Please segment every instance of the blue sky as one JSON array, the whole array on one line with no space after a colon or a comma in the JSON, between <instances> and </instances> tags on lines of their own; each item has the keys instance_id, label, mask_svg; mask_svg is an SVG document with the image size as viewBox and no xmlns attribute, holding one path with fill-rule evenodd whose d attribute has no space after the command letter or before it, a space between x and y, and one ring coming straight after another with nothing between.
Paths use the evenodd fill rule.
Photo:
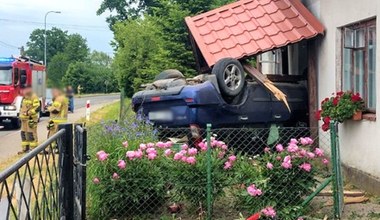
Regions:
<instances>
[{"instance_id":1,"label":"blue sky","mask_svg":"<svg viewBox=\"0 0 380 220\"><path fill-rule=\"evenodd\" d=\"M70 33L79 33L86 39L91 50L97 50L105 52L112 56L113 51L110 43L113 37L112 33L108 28L108 24L104 21L107 15L97 16L96 12L102 0L0 0L0 57L15 55L19 55L19 50L15 47L25 46L31 32L37 28L44 28L44 16L47 11L56 10L63 12L60 14L49 14L47 18L48 29L54 26L68 31Z\"/></svg>"}]
</instances>

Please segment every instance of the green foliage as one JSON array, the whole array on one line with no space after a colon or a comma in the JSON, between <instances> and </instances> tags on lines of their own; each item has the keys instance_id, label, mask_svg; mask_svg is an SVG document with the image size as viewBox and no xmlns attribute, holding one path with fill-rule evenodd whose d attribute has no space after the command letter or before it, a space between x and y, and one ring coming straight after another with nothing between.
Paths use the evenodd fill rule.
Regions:
<instances>
[{"instance_id":1,"label":"green foliage","mask_svg":"<svg viewBox=\"0 0 380 220\"><path fill-rule=\"evenodd\" d=\"M244 157L236 165L235 180L241 184L234 188L232 192L235 198L236 206L245 211L252 213L257 213L267 207L273 207L276 211L278 219L289 220L296 219L302 215L305 209L301 205L305 196L309 195L317 184L316 174L318 169L313 165L321 162L323 159L323 151L318 148L315 152L309 152L311 142L304 144L298 143L294 140L288 145L294 147L295 151L289 152L291 150L271 151L269 150L264 154L252 159ZM252 196L247 189L253 184L256 188L261 190L262 194L257 196ZM285 168L287 159L290 159L290 167ZM263 219L271 219L269 218L260 218ZM307 169L310 164L310 169Z\"/></svg>"},{"instance_id":2,"label":"green foliage","mask_svg":"<svg viewBox=\"0 0 380 220\"><path fill-rule=\"evenodd\" d=\"M89 206L88 210L90 219L113 219L122 217L126 217L125 214L134 215L148 214L156 210L165 200L165 182L160 170L160 160L150 161L146 158L138 160L127 160L125 157L127 151L138 149L140 143L155 140L154 132L151 126L142 122L131 119L120 124L113 122L103 122L89 128L89 154L93 156L100 150L110 153L108 159L104 161L100 161L96 159L89 161L88 166L88 174L91 179L88 185ZM117 166L120 159L124 159L127 164L124 170ZM123 142L128 140L128 147L123 146ZM93 182L94 178L98 178L99 184ZM114 173L118 174L119 178L113 178Z\"/></svg>"},{"instance_id":3,"label":"green foliage","mask_svg":"<svg viewBox=\"0 0 380 220\"><path fill-rule=\"evenodd\" d=\"M128 96L131 96L141 85L153 79L156 74L166 69L177 69L189 77L196 74L196 66L184 18L193 15L204 12L231 1L228 0L218 0L206 1L202 0L188 1L162 0L138 1L134 2L113 0L104 0L98 12L99 14L103 13L107 10L116 11L116 15L111 16L109 22L116 25L111 26L115 36L114 46L117 50L115 60L115 70L118 76L119 85L125 88Z\"/></svg>"},{"instance_id":4,"label":"green foliage","mask_svg":"<svg viewBox=\"0 0 380 220\"><path fill-rule=\"evenodd\" d=\"M61 80L65 74L67 69L71 62L66 54L62 52L59 53L52 57L51 61L49 63L47 70L48 81L48 85L54 87L60 87L62 84Z\"/></svg>"},{"instance_id":5,"label":"green foliage","mask_svg":"<svg viewBox=\"0 0 380 220\"><path fill-rule=\"evenodd\" d=\"M71 85L75 88L77 88L79 84L82 88L82 93L100 93L115 92L119 89L115 86L117 83L114 73L111 66L112 59L107 55L101 52L94 51L96 52L91 53L89 61L85 62L79 62L71 63L68 67L66 72L62 80L63 84L67 85Z\"/></svg>"},{"instance_id":6,"label":"green foliage","mask_svg":"<svg viewBox=\"0 0 380 220\"><path fill-rule=\"evenodd\" d=\"M63 51L68 40L68 36L67 32L55 27L50 30L46 30L47 42L47 62L50 62L53 56ZM36 29L29 35L29 40L26 44L27 48L26 55L36 60L40 61L44 61L44 29Z\"/></svg>"}]
</instances>

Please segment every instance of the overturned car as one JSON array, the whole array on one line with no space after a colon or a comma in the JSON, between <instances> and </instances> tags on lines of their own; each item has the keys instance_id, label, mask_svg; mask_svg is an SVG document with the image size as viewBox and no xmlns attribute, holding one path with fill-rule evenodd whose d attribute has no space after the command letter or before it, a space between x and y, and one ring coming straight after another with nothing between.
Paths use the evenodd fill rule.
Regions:
<instances>
[{"instance_id":1,"label":"overturned car","mask_svg":"<svg viewBox=\"0 0 380 220\"><path fill-rule=\"evenodd\" d=\"M205 74L189 79L185 79L183 75L177 70L166 70L157 75L153 83L146 85L145 90L135 93L132 99L133 110L138 114L147 118L157 126L166 127L186 127L193 125L204 127L207 123L211 123L213 128L228 127L267 127L272 124L276 124L286 126L307 126L308 118L307 88L301 83L297 82L273 82L273 85L285 94L288 106L284 102L280 100L262 84L245 75L243 67L238 60L230 58L224 58L217 62L214 67L211 74Z\"/></svg>"}]
</instances>

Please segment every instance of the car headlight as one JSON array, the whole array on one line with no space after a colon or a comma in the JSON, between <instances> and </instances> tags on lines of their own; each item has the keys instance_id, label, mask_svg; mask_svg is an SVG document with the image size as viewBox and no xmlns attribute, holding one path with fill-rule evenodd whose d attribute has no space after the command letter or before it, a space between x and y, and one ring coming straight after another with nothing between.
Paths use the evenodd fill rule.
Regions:
<instances>
[{"instance_id":1,"label":"car headlight","mask_svg":"<svg viewBox=\"0 0 380 220\"><path fill-rule=\"evenodd\" d=\"M4 107L4 110L13 111L17 110L17 107L14 105L8 105Z\"/></svg>"}]
</instances>

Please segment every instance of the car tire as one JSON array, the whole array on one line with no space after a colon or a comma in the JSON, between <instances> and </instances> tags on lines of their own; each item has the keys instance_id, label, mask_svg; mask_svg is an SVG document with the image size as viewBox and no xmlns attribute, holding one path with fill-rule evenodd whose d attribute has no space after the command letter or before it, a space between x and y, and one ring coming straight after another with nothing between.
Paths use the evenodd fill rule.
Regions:
<instances>
[{"instance_id":1,"label":"car tire","mask_svg":"<svg viewBox=\"0 0 380 220\"><path fill-rule=\"evenodd\" d=\"M18 118L14 119L12 119L11 124L12 122L12 127L15 129L20 129L21 127L21 120Z\"/></svg>"},{"instance_id":2,"label":"car tire","mask_svg":"<svg viewBox=\"0 0 380 220\"><path fill-rule=\"evenodd\" d=\"M155 77L154 81L167 79L180 78L185 78L183 74L179 71L175 69L167 69L169 70L165 70L160 73Z\"/></svg>"},{"instance_id":3,"label":"car tire","mask_svg":"<svg viewBox=\"0 0 380 220\"><path fill-rule=\"evenodd\" d=\"M212 70L212 74L216 76L221 93L226 96L231 97L237 96L243 89L245 82L245 77L244 70L241 64L238 60L231 58L223 58L218 61L214 66Z\"/></svg>"}]
</instances>

